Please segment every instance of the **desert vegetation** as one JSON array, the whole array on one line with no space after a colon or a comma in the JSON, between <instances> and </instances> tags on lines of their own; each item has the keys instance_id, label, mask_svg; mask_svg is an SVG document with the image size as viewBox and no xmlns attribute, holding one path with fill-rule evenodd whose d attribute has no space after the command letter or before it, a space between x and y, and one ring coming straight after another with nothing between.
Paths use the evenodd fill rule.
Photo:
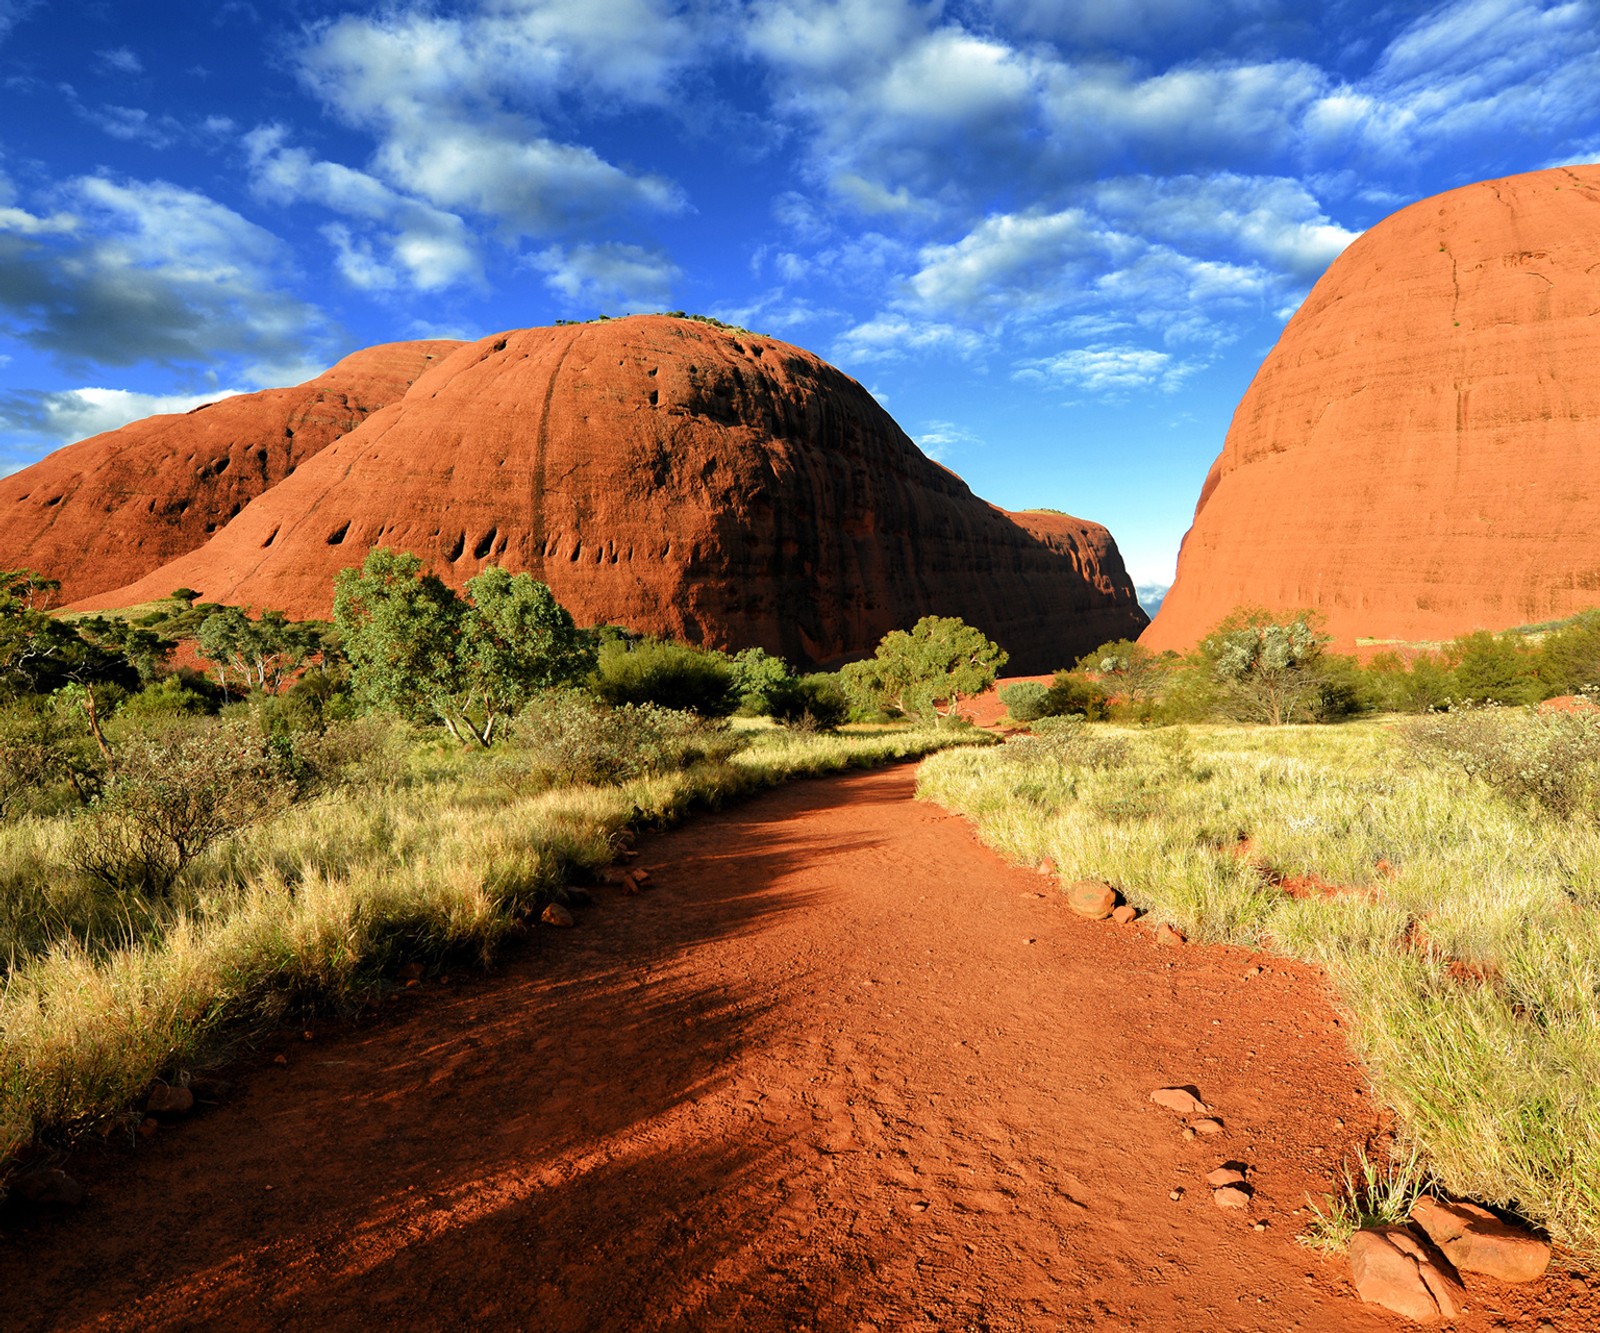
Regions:
<instances>
[{"instance_id":1,"label":"desert vegetation","mask_svg":"<svg viewBox=\"0 0 1600 1333\"><path fill-rule=\"evenodd\" d=\"M0 1177L27 1147L58 1145L91 1128L132 1131L128 1110L156 1080L183 1081L240 1039L291 1016L348 1009L383 986L402 961L431 967L476 963L614 860L633 832L791 776L882 762L989 736L971 731L871 725L839 731L851 707L836 676L799 674L760 649L729 655L610 630L580 630L541 583L491 567L454 592L405 554L381 550L339 578L332 626L202 604L188 589L124 618L69 619L47 614L48 582L21 571L0 582L0 968ZM214 676L167 665L180 637L199 642Z\"/></svg>"},{"instance_id":2,"label":"desert vegetation","mask_svg":"<svg viewBox=\"0 0 1600 1333\"><path fill-rule=\"evenodd\" d=\"M1491 704L1519 705L1600 692L1600 609L1564 621L1494 634L1481 630L1438 646L1376 651L1363 660L1333 651L1315 613L1277 614L1242 608L1223 621L1189 654L1157 653L1135 640L1106 643L1057 673L1050 685L1030 681L1004 686L1001 697L1014 721L1028 723L1045 717L1073 716L1147 725L1236 721L1267 724L1323 723L1389 713L1424 713Z\"/></svg>"},{"instance_id":3,"label":"desert vegetation","mask_svg":"<svg viewBox=\"0 0 1600 1333\"><path fill-rule=\"evenodd\" d=\"M1058 718L989 752L937 755L921 769L920 794L973 818L983 837L1006 856L1030 865L1050 857L1064 879L1103 878L1154 921L1174 923L1190 938L1275 951L1324 966L1352 1019L1349 1033L1379 1095L1396 1109L1409 1170L1368 1167L1373 1189L1352 1185L1353 1202L1412 1189L1428 1173L1447 1191L1520 1211L1584 1253L1600 1252L1600 938L1595 929L1600 863L1600 718L1589 712L1538 713L1523 708L1459 707L1453 712L1327 727L1198 725L1149 729ZM1333 1226L1350 1221L1350 1207L1336 1207Z\"/></svg>"}]
</instances>

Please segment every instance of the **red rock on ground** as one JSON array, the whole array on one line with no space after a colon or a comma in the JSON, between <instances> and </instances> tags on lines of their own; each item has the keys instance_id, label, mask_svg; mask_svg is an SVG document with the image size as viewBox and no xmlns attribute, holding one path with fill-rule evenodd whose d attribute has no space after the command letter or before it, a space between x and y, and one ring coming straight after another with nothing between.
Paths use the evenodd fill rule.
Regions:
<instances>
[{"instance_id":1,"label":"red rock on ground","mask_svg":"<svg viewBox=\"0 0 1600 1333\"><path fill-rule=\"evenodd\" d=\"M1118 895L1115 889L1100 880L1079 880L1069 885L1065 891L1068 904L1075 913L1093 919L1104 919L1111 916L1118 903Z\"/></svg>"},{"instance_id":2,"label":"red rock on ground","mask_svg":"<svg viewBox=\"0 0 1600 1333\"><path fill-rule=\"evenodd\" d=\"M1550 1244L1524 1230L1509 1225L1485 1209L1468 1203L1444 1203L1426 1196L1414 1206L1410 1216L1458 1270L1481 1274L1509 1284L1535 1281L1543 1275L1551 1258Z\"/></svg>"},{"instance_id":3,"label":"red rock on ground","mask_svg":"<svg viewBox=\"0 0 1600 1333\"><path fill-rule=\"evenodd\" d=\"M1556 619L1600 602L1600 489L1588 484L1600 412L1600 167L1557 168L1473 185L1410 205L1369 230L1335 261L1288 325L1240 404L1222 451L1204 485L1171 589L1142 641L1155 649L1188 650L1235 607L1316 608L1341 646L1360 638L1415 642Z\"/></svg>"},{"instance_id":4,"label":"red rock on ground","mask_svg":"<svg viewBox=\"0 0 1600 1333\"><path fill-rule=\"evenodd\" d=\"M1009 649L1014 671L1050 670L1108 639L1139 632L1146 622L1113 541L1102 526L1063 516L1010 516L974 496L959 478L922 455L865 388L808 352L765 337L664 316L638 316L598 323L513 331L462 347L427 371L400 403L349 433L253 502L205 546L138 581L80 603L86 609L130 605L187 584L215 600L281 608L299 616L328 614L333 576L378 544L414 551L456 586L492 562L542 578L582 624L607 621L721 647L757 644L799 663L830 664L870 651L884 633L931 613L961 616Z\"/></svg>"},{"instance_id":5,"label":"red rock on ground","mask_svg":"<svg viewBox=\"0 0 1600 1333\"><path fill-rule=\"evenodd\" d=\"M1349 1243L1349 1258L1352 1284L1364 1302L1377 1304L1419 1323L1433 1323L1454 1318L1461 1312L1466 1292L1417 1238L1404 1227L1385 1226L1358 1231Z\"/></svg>"},{"instance_id":6,"label":"red rock on ground","mask_svg":"<svg viewBox=\"0 0 1600 1333\"><path fill-rule=\"evenodd\" d=\"M401 397L423 369L461 344L447 340L383 344L352 354L321 375L301 385L226 398L182 414L154 416L61 449L0 482L0 566L32 568L62 580L62 600L78 599L121 586L204 544L250 502L373 413ZM180 584L172 582L152 594L162 597Z\"/></svg>"}]
</instances>

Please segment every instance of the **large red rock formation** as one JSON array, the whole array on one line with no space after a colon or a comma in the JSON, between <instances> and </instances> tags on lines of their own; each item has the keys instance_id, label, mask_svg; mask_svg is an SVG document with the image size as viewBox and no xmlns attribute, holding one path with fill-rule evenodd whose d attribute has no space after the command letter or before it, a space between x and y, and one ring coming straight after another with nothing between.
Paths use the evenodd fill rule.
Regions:
<instances>
[{"instance_id":1,"label":"large red rock formation","mask_svg":"<svg viewBox=\"0 0 1600 1333\"><path fill-rule=\"evenodd\" d=\"M868 651L884 633L929 613L960 615L1011 650L1013 671L1049 670L1109 637L1138 632L1145 622L1114 544L1102 527L1063 516L1009 516L973 496L961 479L924 457L862 386L805 351L771 339L663 315L511 332L462 347L424 373L407 395L331 445L249 505L205 546L131 585L89 600L87 606L125 606L188 584L211 599L327 615L333 575L378 544L415 552L457 586L491 562L541 577L582 623L605 621L719 646L759 644L798 662L829 663Z\"/></svg>"},{"instance_id":2,"label":"large red rock formation","mask_svg":"<svg viewBox=\"0 0 1600 1333\"><path fill-rule=\"evenodd\" d=\"M223 399L182 414L155 416L68 446L0 482L0 565L31 568L62 579L64 599L80 598L123 585L200 546L255 498L376 410L400 397L428 364L458 347L459 342L423 341L378 346L355 353L306 384Z\"/></svg>"},{"instance_id":3,"label":"large red rock formation","mask_svg":"<svg viewBox=\"0 0 1600 1333\"><path fill-rule=\"evenodd\" d=\"M1239 406L1222 452L1205 482L1172 588L1143 640L1155 648L1188 649L1234 607L1315 608L1344 647L1361 640L1429 641L1562 617L1600 602L1600 486L1593 485L1600 428L1600 166L1548 170L1469 186L1411 205L1370 230L1336 260L1287 327Z\"/></svg>"}]
</instances>

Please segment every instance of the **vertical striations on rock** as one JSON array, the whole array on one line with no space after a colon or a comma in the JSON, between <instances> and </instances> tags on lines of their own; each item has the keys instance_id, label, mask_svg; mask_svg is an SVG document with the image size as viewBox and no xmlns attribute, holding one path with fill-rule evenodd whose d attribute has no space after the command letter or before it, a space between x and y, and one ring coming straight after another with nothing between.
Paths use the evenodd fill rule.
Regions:
<instances>
[{"instance_id":1,"label":"vertical striations on rock","mask_svg":"<svg viewBox=\"0 0 1600 1333\"><path fill-rule=\"evenodd\" d=\"M761 645L798 662L828 665L868 651L884 633L930 613L958 615L983 629L1013 653L1012 670L1049 671L1108 638L1136 634L1146 622L1113 542L1102 527L1065 516L1008 515L977 498L958 477L923 456L865 388L808 352L767 337L667 316L636 316L604 322L514 331L463 346L433 364L401 401L336 441L256 499L206 545L132 584L87 600L85 606L126 606L185 583L218 600L326 615L333 575L379 544L414 551L456 586L490 563L534 572L582 622L606 621L717 646Z\"/></svg>"},{"instance_id":2,"label":"vertical striations on rock","mask_svg":"<svg viewBox=\"0 0 1600 1333\"><path fill-rule=\"evenodd\" d=\"M446 340L386 344L356 352L305 384L222 399L185 413L151 417L57 450L38 463L0 481L0 565L32 568L61 579L63 599L78 599L125 585L207 542L247 505L329 444L399 397L430 363L460 345Z\"/></svg>"},{"instance_id":3,"label":"vertical striations on rock","mask_svg":"<svg viewBox=\"0 0 1600 1333\"><path fill-rule=\"evenodd\" d=\"M1371 228L1335 261L1286 328L1246 394L1201 493L1172 587L1143 640L1157 649L1188 649L1237 605L1317 609L1343 647L1361 640L1424 642L1567 616L1600 602L1600 486L1593 485L1600 424L1600 166L1547 170L1464 187L1412 205Z\"/></svg>"}]
</instances>

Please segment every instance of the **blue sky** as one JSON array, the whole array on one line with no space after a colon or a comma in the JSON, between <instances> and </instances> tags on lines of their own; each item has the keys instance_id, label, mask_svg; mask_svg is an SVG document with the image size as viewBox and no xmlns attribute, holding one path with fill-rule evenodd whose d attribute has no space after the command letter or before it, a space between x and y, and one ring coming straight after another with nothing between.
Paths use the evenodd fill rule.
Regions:
<instances>
[{"instance_id":1,"label":"blue sky","mask_svg":"<svg viewBox=\"0 0 1600 1333\"><path fill-rule=\"evenodd\" d=\"M1286 0L977 0L939 4L888 0L485 0L460 4L0 0L0 467L16 468L80 436L229 392L300 381L361 345L426 335L467 337L591 314L678 308L711 314L811 347L868 385L919 444L997 504L1058 507L1108 524L1140 584L1166 584L1202 480L1251 376L1317 275L1361 231L1406 202L1473 180L1600 157L1600 0L1305 4Z\"/></svg>"}]
</instances>

